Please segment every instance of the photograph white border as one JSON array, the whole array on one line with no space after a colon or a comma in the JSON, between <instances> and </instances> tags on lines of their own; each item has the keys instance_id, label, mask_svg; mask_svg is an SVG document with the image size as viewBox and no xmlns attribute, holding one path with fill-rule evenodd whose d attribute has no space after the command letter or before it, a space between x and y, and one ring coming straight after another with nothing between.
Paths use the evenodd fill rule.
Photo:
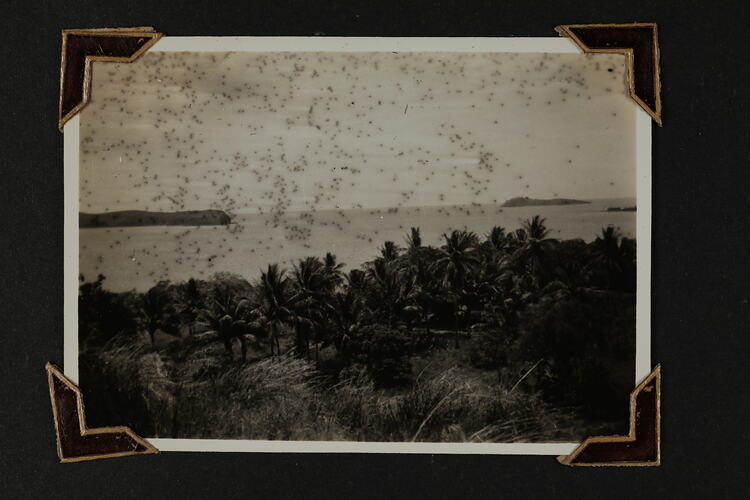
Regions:
<instances>
[{"instance_id":1,"label":"photograph white border","mask_svg":"<svg viewBox=\"0 0 750 500\"><path fill-rule=\"evenodd\" d=\"M206 52L445 52L580 53L580 49L568 38L398 38L366 37L162 37L148 52L176 52L181 51ZM303 441L168 439L148 439L161 451L321 453L376 453L565 455L571 453L581 443L426 443ZM651 117L634 102L636 110L637 250L636 350L634 387L651 372L651 196ZM80 120L77 114L64 126L64 374L78 384L78 319L77 315L79 262L79 175Z\"/></svg>"}]
</instances>

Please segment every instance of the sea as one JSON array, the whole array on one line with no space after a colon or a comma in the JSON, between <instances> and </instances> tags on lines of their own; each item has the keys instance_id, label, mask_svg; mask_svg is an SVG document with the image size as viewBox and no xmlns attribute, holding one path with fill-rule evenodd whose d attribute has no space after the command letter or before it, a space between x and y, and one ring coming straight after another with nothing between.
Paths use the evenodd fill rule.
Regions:
<instances>
[{"instance_id":1,"label":"sea","mask_svg":"<svg viewBox=\"0 0 750 500\"><path fill-rule=\"evenodd\" d=\"M161 280L180 282L190 278L207 279L218 273L236 274L252 282L259 278L261 270L273 263L289 268L300 259L309 256L323 257L329 251L348 269L356 268L379 255L379 247L389 240L403 247L410 227L419 227L424 245L441 245L442 235L454 229L467 229L484 237L494 225L503 227L508 231L521 227L523 221L537 215L543 217L551 237L561 239L579 238L592 242L608 224L617 227L624 236L636 238L636 213L632 211L606 211L610 207L631 207L637 205L634 198L588 200L589 204L555 206L503 207L496 205L472 205L429 207L405 207L386 209L357 209L236 215L228 226L163 226L80 229L79 244L80 273L85 281L93 281L100 274L105 276L104 287L114 292L147 290Z\"/></svg>"}]
</instances>

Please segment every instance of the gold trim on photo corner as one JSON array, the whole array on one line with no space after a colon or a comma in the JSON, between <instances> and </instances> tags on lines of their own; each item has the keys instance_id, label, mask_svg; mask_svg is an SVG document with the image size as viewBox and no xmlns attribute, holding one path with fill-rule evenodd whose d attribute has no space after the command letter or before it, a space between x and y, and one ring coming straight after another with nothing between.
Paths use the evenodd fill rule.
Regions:
<instances>
[{"instance_id":1,"label":"gold trim on photo corner","mask_svg":"<svg viewBox=\"0 0 750 500\"><path fill-rule=\"evenodd\" d=\"M571 454L558 457L558 461L563 465L576 466L661 466L661 460L660 435L661 427L661 365L659 364L653 370L630 394L629 435L598 436L586 438ZM655 398L656 402L655 415L655 433L656 459L652 461L630 462L622 461L586 463L582 462L574 462L575 458L591 443L625 443L637 441L636 430L636 418L638 409L636 403L637 397L649 383L655 380Z\"/></svg>"},{"instance_id":2,"label":"gold trim on photo corner","mask_svg":"<svg viewBox=\"0 0 750 500\"><path fill-rule=\"evenodd\" d=\"M630 97L638 103L640 107L650 115L659 126L663 126L661 115L662 110L659 62L659 50L657 28L656 23L626 23L624 24L572 24L555 26L555 30L562 36L567 36L586 53L614 53L626 55L627 64L627 78ZM654 77L655 109L652 108L636 95L634 84L634 57L632 48L590 48L573 33L571 28L608 28L606 27L616 28L639 27L653 27L653 40L654 62L653 73Z\"/></svg>"},{"instance_id":3,"label":"gold trim on photo corner","mask_svg":"<svg viewBox=\"0 0 750 500\"><path fill-rule=\"evenodd\" d=\"M58 457L62 463L75 462L105 458L159 453L158 449L126 426L120 426L88 428L85 419L85 410L81 390L54 365L48 362L45 366L47 373L56 437L56 446ZM58 417L58 410L55 395L54 381L55 377L75 393L77 405L80 435L83 436L110 433L124 433L144 447L145 451L130 451L71 457L65 457L62 451L61 438Z\"/></svg>"},{"instance_id":4,"label":"gold trim on photo corner","mask_svg":"<svg viewBox=\"0 0 750 500\"><path fill-rule=\"evenodd\" d=\"M94 61L130 63L137 59L158 41L164 35L155 31L154 27L135 27L131 28L103 28L81 29L62 29L62 41L60 75L60 86L58 111L59 121L58 126L60 131L63 131L65 123L78 113L90 101L91 71L91 66ZM113 37L120 36L126 37L141 36L149 39L143 46L130 56L124 57L97 56L91 55L85 56L83 83L82 101L63 116L62 109L66 64L67 35L88 35Z\"/></svg>"}]
</instances>

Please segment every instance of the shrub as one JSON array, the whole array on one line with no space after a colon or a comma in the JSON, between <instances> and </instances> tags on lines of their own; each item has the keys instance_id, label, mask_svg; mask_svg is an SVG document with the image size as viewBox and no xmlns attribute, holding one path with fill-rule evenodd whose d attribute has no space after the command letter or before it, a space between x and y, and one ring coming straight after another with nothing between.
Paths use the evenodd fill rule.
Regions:
<instances>
[{"instance_id":1,"label":"shrub","mask_svg":"<svg viewBox=\"0 0 750 500\"><path fill-rule=\"evenodd\" d=\"M498 329L491 330L479 330L473 335L469 351L469 358L472 366L483 369L497 369L507 364L507 351L509 342L503 331Z\"/></svg>"},{"instance_id":2,"label":"shrub","mask_svg":"<svg viewBox=\"0 0 750 500\"><path fill-rule=\"evenodd\" d=\"M100 274L95 282L85 282L83 276L80 277L82 283L79 288L78 306L79 328L79 342L82 349L91 346L101 346L121 332L136 333L137 327L135 308L131 294L119 294L107 291L102 287L106 278Z\"/></svg>"},{"instance_id":3,"label":"shrub","mask_svg":"<svg viewBox=\"0 0 750 500\"><path fill-rule=\"evenodd\" d=\"M411 339L404 332L381 325L369 325L360 329L349 344L347 353L351 362L358 362L365 366L376 387L392 387L408 383L411 379L411 363L408 356Z\"/></svg>"},{"instance_id":4,"label":"shrub","mask_svg":"<svg viewBox=\"0 0 750 500\"><path fill-rule=\"evenodd\" d=\"M521 319L520 336L513 348L511 364L520 367L542 361L529 381L537 380L535 386L553 401L559 404L579 406L590 415L615 417L627 413L628 398L634 376L635 334L635 304L632 296L606 292L539 301L529 307Z\"/></svg>"}]
</instances>

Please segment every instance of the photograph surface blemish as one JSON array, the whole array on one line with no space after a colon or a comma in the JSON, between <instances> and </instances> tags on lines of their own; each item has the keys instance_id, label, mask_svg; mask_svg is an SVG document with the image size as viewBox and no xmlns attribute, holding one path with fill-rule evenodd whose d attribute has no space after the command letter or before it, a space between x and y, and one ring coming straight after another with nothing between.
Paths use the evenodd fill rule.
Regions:
<instances>
[{"instance_id":1,"label":"photograph surface blemish","mask_svg":"<svg viewBox=\"0 0 750 500\"><path fill-rule=\"evenodd\" d=\"M123 423L146 438L391 442L501 443L575 442L589 436L627 433L628 397L634 383L636 323L636 107L627 94L624 56L607 54L478 52L149 52L130 64L98 63L94 66L90 102L80 113L78 364L90 427Z\"/></svg>"}]
</instances>

